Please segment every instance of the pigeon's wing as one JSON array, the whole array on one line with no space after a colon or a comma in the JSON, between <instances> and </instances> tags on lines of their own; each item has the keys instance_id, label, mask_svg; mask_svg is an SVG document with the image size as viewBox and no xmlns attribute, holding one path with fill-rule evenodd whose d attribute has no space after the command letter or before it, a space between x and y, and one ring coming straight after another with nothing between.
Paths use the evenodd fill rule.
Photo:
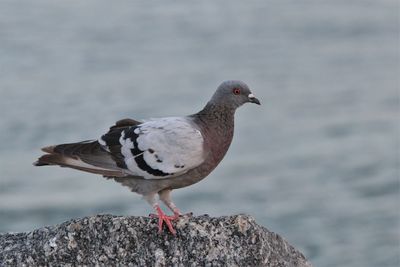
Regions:
<instances>
[{"instance_id":1,"label":"pigeon's wing","mask_svg":"<svg viewBox=\"0 0 400 267\"><path fill-rule=\"evenodd\" d=\"M115 125L111 126L108 132L99 139L98 141L103 149L107 151L115 162L118 167L122 169L127 169L127 166L125 162L125 159L122 153L121 154L122 145L119 141L123 131L130 129L130 127L134 127L143 123L132 119L123 119L116 122Z\"/></svg>"},{"instance_id":2,"label":"pigeon's wing","mask_svg":"<svg viewBox=\"0 0 400 267\"><path fill-rule=\"evenodd\" d=\"M128 127L137 125L143 123L141 122L133 119L127 118L123 119L122 119L116 122L115 125L114 125L110 127L110 131L113 130L120 129L124 129Z\"/></svg>"},{"instance_id":3,"label":"pigeon's wing","mask_svg":"<svg viewBox=\"0 0 400 267\"><path fill-rule=\"evenodd\" d=\"M47 153L43 155L33 164L37 166L50 165L58 165L64 167L68 167L88 172L101 174L107 177L124 177L128 175L125 171L127 167L125 164L123 155L121 153L121 145L117 143L109 146L108 150L105 150L103 145L101 145L97 140L90 140L76 143L61 144L47 147L41 149ZM124 119L117 122L112 126L107 134L109 136L119 137L122 131L141 123L135 120L129 119Z\"/></svg>"},{"instance_id":4,"label":"pigeon's wing","mask_svg":"<svg viewBox=\"0 0 400 267\"><path fill-rule=\"evenodd\" d=\"M204 160L203 137L200 131L193 122L186 118L180 117L171 117L151 120L144 123L125 128L120 131L110 131L99 139L100 144L115 157L119 159L119 167L127 169L127 173L136 176L140 176L146 179L160 179L174 177L178 176L200 165Z\"/></svg>"}]
</instances>

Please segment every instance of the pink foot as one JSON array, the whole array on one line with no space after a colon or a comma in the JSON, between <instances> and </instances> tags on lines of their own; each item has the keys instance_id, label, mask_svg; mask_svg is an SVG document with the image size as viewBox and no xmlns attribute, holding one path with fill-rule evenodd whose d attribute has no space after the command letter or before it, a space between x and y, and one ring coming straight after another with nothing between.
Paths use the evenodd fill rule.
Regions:
<instances>
[{"instance_id":1,"label":"pink foot","mask_svg":"<svg viewBox=\"0 0 400 267\"><path fill-rule=\"evenodd\" d=\"M179 213L174 213L174 215L173 216L169 216L164 213L161 209L161 208L157 206L156 208L157 214L150 214L150 217L153 218L158 218L158 225L159 229L158 232L161 233L162 231L163 223L165 222L170 232L174 235L176 235L176 232L172 225L172 223L171 221L178 219L180 215Z\"/></svg>"}]
</instances>

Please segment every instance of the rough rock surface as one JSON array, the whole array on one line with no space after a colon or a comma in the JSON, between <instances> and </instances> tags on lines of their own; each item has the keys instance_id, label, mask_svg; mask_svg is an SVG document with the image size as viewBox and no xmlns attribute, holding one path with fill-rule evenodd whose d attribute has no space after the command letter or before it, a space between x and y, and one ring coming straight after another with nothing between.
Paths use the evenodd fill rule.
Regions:
<instances>
[{"instance_id":1,"label":"rough rock surface","mask_svg":"<svg viewBox=\"0 0 400 267\"><path fill-rule=\"evenodd\" d=\"M173 236L166 232L158 234L156 220L144 217L123 217L108 215L100 215L79 219L74 219L59 225L42 228L31 232L23 233L10 233L0 235L0 266L77 266L81 265L96 266L311 266L303 255L278 235L257 224L253 218L246 215L241 215L213 218L206 215L197 217L183 217L176 223L177 235Z\"/></svg>"}]
</instances>

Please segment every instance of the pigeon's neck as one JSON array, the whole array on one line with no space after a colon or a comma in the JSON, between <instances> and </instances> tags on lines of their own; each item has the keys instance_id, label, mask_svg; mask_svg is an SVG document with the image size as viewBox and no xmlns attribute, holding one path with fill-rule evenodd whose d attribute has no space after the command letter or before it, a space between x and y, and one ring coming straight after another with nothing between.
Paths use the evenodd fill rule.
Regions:
<instances>
[{"instance_id":1,"label":"pigeon's neck","mask_svg":"<svg viewBox=\"0 0 400 267\"><path fill-rule=\"evenodd\" d=\"M224 128L233 129L234 123L234 116L236 108L233 108L229 106L219 105L212 102L209 102L202 110L193 116L201 121L207 125L209 125L212 127L220 126L220 130L224 130Z\"/></svg>"},{"instance_id":2,"label":"pigeon's neck","mask_svg":"<svg viewBox=\"0 0 400 267\"><path fill-rule=\"evenodd\" d=\"M197 124L201 129L203 134L205 134L205 145L212 153L212 157L214 162L219 162L223 158L231 143L233 137L234 129L234 119L235 109L230 108L225 106L216 105L209 102L201 111L196 114L192 115Z\"/></svg>"}]
</instances>

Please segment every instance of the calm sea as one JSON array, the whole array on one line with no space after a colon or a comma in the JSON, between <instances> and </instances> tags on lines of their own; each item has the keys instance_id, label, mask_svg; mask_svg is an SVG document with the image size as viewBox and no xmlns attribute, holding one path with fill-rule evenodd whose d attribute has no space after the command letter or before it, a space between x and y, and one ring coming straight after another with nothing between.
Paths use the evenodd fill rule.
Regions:
<instances>
[{"instance_id":1,"label":"calm sea","mask_svg":"<svg viewBox=\"0 0 400 267\"><path fill-rule=\"evenodd\" d=\"M137 119L190 114L202 108L221 81L229 79L240 79L248 83L263 105L246 105L237 111L235 139L228 154L218 169L202 182L174 193L174 201L184 211L216 216L229 214L246 213L255 217L259 223L280 234L303 252L315 266L398 266L399 262L399 46L399 2L394 0L282 1L173 1L163 2L86 0L57 1L47 0L29 1L1 0L0 5L0 232L25 231L75 218L101 213L120 215L148 215L152 210L141 198L120 185L97 176L60 168L36 168L31 165L40 154L40 146L97 138L118 119L129 117Z\"/></svg>"}]
</instances>

